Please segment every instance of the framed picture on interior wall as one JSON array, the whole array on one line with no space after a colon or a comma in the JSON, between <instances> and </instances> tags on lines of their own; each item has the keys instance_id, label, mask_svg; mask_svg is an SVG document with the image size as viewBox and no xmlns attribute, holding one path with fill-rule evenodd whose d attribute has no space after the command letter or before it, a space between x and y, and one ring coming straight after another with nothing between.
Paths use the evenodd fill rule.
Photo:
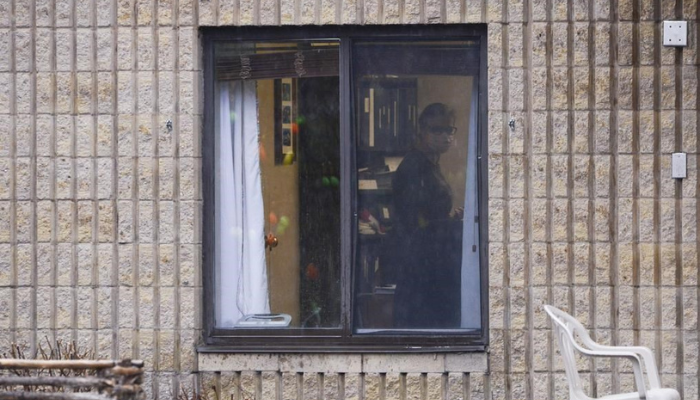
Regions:
<instances>
[{"instance_id":1,"label":"framed picture on interior wall","mask_svg":"<svg viewBox=\"0 0 700 400\"><path fill-rule=\"evenodd\" d=\"M291 137L291 130L289 129L283 129L282 140L283 148L287 148L292 146Z\"/></svg>"},{"instance_id":2,"label":"framed picture on interior wall","mask_svg":"<svg viewBox=\"0 0 700 400\"><path fill-rule=\"evenodd\" d=\"M291 99L291 83L282 83L282 100L285 101L290 101Z\"/></svg>"},{"instance_id":3,"label":"framed picture on interior wall","mask_svg":"<svg viewBox=\"0 0 700 400\"><path fill-rule=\"evenodd\" d=\"M296 123L298 104L297 105L296 80L293 78L283 78L275 80L275 165L292 165L296 160L296 150L297 128Z\"/></svg>"}]
</instances>

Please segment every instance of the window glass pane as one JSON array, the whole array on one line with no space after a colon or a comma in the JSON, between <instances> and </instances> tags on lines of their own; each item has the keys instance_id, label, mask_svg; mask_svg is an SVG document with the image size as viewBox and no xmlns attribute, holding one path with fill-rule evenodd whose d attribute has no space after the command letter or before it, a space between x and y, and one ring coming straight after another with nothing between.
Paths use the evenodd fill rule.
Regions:
<instances>
[{"instance_id":1,"label":"window glass pane","mask_svg":"<svg viewBox=\"0 0 700 400\"><path fill-rule=\"evenodd\" d=\"M357 148L357 250L354 274L354 328L357 333L370 333L390 330L406 333L434 330L461 332L481 329L477 177L478 72L474 67L479 65L478 43L466 41L418 42L358 42L353 48L354 125Z\"/></svg>"},{"instance_id":2,"label":"window glass pane","mask_svg":"<svg viewBox=\"0 0 700 400\"><path fill-rule=\"evenodd\" d=\"M275 43L224 43L215 45L215 205L215 294L215 319L217 327L231 328L338 327L340 323L339 124L338 42L333 41L299 41Z\"/></svg>"}]
</instances>

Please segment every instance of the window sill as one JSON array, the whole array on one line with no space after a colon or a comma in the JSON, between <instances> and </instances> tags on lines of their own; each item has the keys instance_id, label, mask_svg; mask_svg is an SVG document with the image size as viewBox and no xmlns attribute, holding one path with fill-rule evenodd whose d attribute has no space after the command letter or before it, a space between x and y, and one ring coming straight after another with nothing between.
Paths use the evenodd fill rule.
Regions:
<instances>
[{"instance_id":1,"label":"window sill","mask_svg":"<svg viewBox=\"0 0 700 400\"><path fill-rule=\"evenodd\" d=\"M235 353L199 348L198 370L206 372L225 371L269 371L315 373L482 373L488 372L488 355L486 351L458 353L418 353L414 354L385 352L379 353L368 352L362 353L305 353L301 354L260 352L256 353Z\"/></svg>"}]
</instances>

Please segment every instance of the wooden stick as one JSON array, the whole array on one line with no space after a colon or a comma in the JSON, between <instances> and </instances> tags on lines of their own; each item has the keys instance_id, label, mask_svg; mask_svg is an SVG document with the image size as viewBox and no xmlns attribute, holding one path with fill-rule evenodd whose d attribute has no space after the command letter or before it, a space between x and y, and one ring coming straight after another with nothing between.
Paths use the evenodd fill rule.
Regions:
<instances>
[{"instance_id":1,"label":"wooden stick","mask_svg":"<svg viewBox=\"0 0 700 400\"><path fill-rule=\"evenodd\" d=\"M142 369L137 367L125 367L115 366L115 367L111 369L111 372L116 375L138 375L138 374L142 373Z\"/></svg>"},{"instance_id":2,"label":"wooden stick","mask_svg":"<svg viewBox=\"0 0 700 400\"><path fill-rule=\"evenodd\" d=\"M79 387L94 387L98 388L111 387L115 385L115 381L108 379L95 378L89 377L48 377L40 376L36 377L28 376L20 376L16 377L10 376L0 376L0 386L56 386Z\"/></svg>"},{"instance_id":3,"label":"wooden stick","mask_svg":"<svg viewBox=\"0 0 700 400\"><path fill-rule=\"evenodd\" d=\"M22 391L18 392L0 392L0 400L113 400L109 397L93 393L74 393L52 392L26 392Z\"/></svg>"},{"instance_id":4,"label":"wooden stick","mask_svg":"<svg viewBox=\"0 0 700 400\"><path fill-rule=\"evenodd\" d=\"M0 359L0 369L104 369L119 366L119 368L139 368L143 366L143 362L139 360L127 361L101 360L38 360L16 359ZM127 365L131 367L124 367Z\"/></svg>"}]
</instances>

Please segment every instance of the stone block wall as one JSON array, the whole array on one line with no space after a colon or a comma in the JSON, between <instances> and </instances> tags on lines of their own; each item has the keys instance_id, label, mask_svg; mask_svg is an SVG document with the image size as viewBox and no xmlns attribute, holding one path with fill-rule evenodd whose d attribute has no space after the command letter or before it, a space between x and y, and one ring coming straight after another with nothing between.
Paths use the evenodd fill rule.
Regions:
<instances>
[{"instance_id":1,"label":"stone block wall","mask_svg":"<svg viewBox=\"0 0 700 400\"><path fill-rule=\"evenodd\" d=\"M663 381L689 399L698 397L698 132L698 3L687 0L0 0L0 350L14 341L35 346L46 337L72 340L106 358L131 357L144 359L149 367L147 387L151 397L165 399L194 386L217 390L223 398L246 399L565 399L567 386L541 304L551 303L574 312L602 343L647 345L655 350ZM201 69L198 26L340 24L437 24L442 23L488 23L490 312L490 354L460 357L464 365L431 355L409 360L392 356L359 355L352 363L336 356L231 356L196 354L201 328ZM633 388L630 366L617 362L581 360L587 389L598 395ZM689 46L682 49L662 47L662 20L681 19L689 21ZM688 152L688 179L677 181L670 179L670 159L673 151Z\"/></svg>"}]
</instances>

